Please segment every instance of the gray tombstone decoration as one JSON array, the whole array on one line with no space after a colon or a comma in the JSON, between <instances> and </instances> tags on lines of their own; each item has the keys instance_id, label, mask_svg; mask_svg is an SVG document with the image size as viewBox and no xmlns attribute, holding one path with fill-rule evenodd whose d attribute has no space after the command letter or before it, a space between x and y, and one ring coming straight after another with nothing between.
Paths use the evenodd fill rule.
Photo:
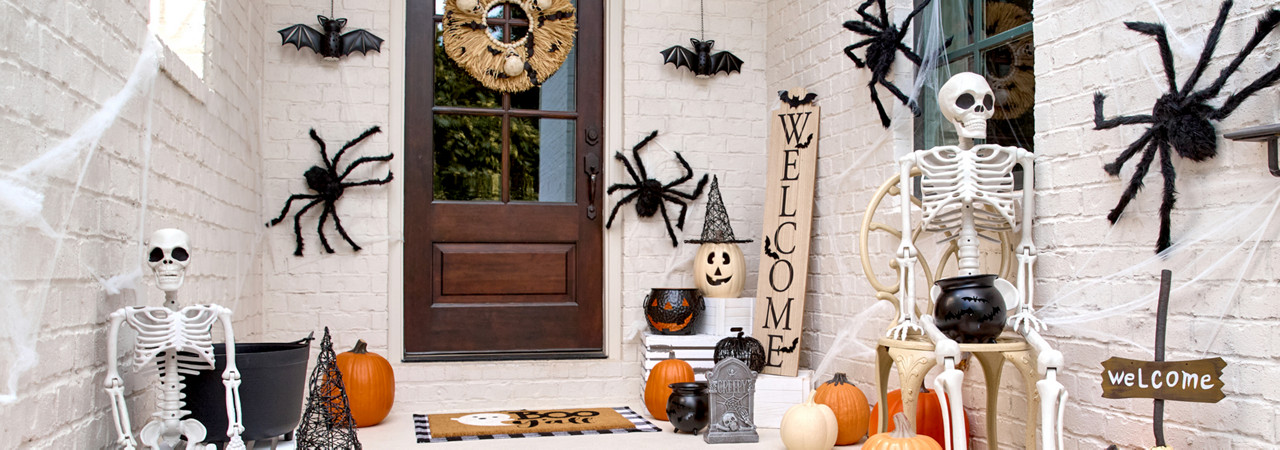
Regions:
<instances>
[{"instance_id":1,"label":"gray tombstone decoration","mask_svg":"<svg viewBox=\"0 0 1280 450\"><path fill-rule=\"evenodd\" d=\"M703 440L710 444L727 443L752 443L760 441L754 422L754 396L757 372L751 371L746 363L736 358L728 357L719 361L708 375L708 391L710 399L710 422Z\"/></svg>"}]
</instances>

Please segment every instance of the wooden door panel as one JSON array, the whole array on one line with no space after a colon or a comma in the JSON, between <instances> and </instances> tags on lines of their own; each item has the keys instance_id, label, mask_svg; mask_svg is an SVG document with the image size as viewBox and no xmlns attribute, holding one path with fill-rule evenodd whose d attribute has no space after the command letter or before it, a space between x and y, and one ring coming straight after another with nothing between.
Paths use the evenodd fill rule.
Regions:
<instances>
[{"instance_id":1,"label":"wooden door panel","mask_svg":"<svg viewBox=\"0 0 1280 450\"><path fill-rule=\"evenodd\" d=\"M438 277L441 287L436 303L527 302L568 302L573 288L574 244L496 244L436 244L435 251L439 254Z\"/></svg>"},{"instance_id":2,"label":"wooden door panel","mask_svg":"<svg viewBox=\"0 0 1280 450\"><path fill-rule=\"evenodd\" d=\"M496 357L501 354L520 353L584 352L598 351L601 342L583 341L576 330L584 325L576 318L579 306L575 304L538 304L500 308L491 308L486 305L434 304L429 321L416 323L406 327L406 335L421 333L427 341L416 351L431 354L432 359L489 359L485 355ZM466 339L437 339L432 336L466 336ZM537 327L529 327L536 322Z\"/></svg>"},{"instance_id":3,"label":"wooden door panel","mask_svg":"<svg viewBox=\"0 0 1280 450\"><path fill-rule=\"evenodd\" d=\"M578 217L584 213L577 204L553 204L519 203L505 204L493 203L437 202L430 205L434 215L430 235L433 242L478 242L490 241L501 231L502 242L574 242L579 238ZM497 231L492 227L503 227Z\"/></svg>"}]
</instances>

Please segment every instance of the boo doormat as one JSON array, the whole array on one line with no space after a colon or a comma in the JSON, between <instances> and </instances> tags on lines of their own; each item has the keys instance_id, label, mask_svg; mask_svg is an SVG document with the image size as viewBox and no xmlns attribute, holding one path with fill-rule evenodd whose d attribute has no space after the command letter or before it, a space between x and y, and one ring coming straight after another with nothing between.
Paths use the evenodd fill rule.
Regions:
<instances>
[{"instance_id":1,"label":"boo doormat","mask_svg":"<svg viewBox=\"0 0 1280 450\"><path fill-rule=\"evenodd\" d=\"M473 413L438 414L414 414L417 443L428 443L551 436L567 436L628 433L635 432L656 432L661 430L628 407L609 408L561 409L551 410L520 410Z\"/></svg>"}]
</instances>

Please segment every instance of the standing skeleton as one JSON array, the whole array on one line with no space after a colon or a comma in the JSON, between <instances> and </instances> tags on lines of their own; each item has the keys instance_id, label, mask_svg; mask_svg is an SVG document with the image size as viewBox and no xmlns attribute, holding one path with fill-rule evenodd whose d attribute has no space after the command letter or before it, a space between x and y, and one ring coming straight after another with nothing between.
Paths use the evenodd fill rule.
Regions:
<instances>
[{"instance_id":1,"label":"standing skeleton","mask_svg":"<svg viewBox=\"0 0 1280 450\"><path fill-rule=\"evenodd\" d=\"M1034 279L1033 268L1037 253L1030 227L1034 210L1034 154L1022 148L986 144L974 146L973 139L986 139L986 121L994 114L992 89L981 75L965 72L950 78L938 92L938 100L943 116L953 123L960 139L959 146L941 146L914 152L899 160L901 192L910 192L912 167L918 167L922 173L923 227L929 231L955 232L959 276L979 274L979 230L997 232L1020 229L1020 241L1016 248L1018 263L1016 285L998 277L994 283L1005 299L1007 308L1018 312L1008 317L1006 324L1025 338L1038 355L1037 366L1042 379L1036 383L1041 402L1040 414L1042 449L1061 449L1061 417L1067 394L1062 384L1055 380L1057 372L1064 364L1062 354L1051 347L1038 333L1045 325L1033 315ZM965 428L954 424L964 424L961 386L964 373L955 367L961 356L958 343L939 330L932 315L926 313L917 319L914 306L900 307L899 323L888 331L889 338L903 340L912 332L923 332L935 345L935 353L944 370L935 380L935 387L948 395L938 397L948 413L943 421L950 435L946 447L951 450L953 442L966 449ZM901 207L902 237L897 253L904 299L915 299L914 275L919 254L912 241L910 201L904 200ZM1012 168L1017 163L1024 165L1020 228L1016 220ZM942 290L935 285L929 294L936 299Z\"/></svg>"},{"instance_id":2,"label":"standing skeleton","mask_svg":"<svg viewBox=\"0 0 1280 450\"><path fill-rule=\"evenodd\" d=\"M243 431L239 394L240 376L235 364L234 341L230 310L215 304L189 306L177 309L177 291L182 285L189 260L189 241L186 233L176 229L162 229L154 232L150 240L149 264L155 275L158 287L166 293L164 307L132 306L119 309L111 314L108 350L108 371L105 386L110 398L120 447L131 450L137 447L125 402L123 383L117 368L117 342L120 326L124 323L137 332L133 361L139 367L155 367L160 376L159 411L143 428L140 434L142 444L153 450L177 450L182 440L187 441L186 450L214 450L214 444L198 445L206 438L206 428L193 418L182 419L190 412L183 409L183 379L185 375L194 375L201 370L212 370L215 364L211 329L215 321L221 320L226 338L227 366L222 376L226 391L226 408L228 416L228 450L240 450L246 448L239 434Z\"/></svg>"}]
</instances>

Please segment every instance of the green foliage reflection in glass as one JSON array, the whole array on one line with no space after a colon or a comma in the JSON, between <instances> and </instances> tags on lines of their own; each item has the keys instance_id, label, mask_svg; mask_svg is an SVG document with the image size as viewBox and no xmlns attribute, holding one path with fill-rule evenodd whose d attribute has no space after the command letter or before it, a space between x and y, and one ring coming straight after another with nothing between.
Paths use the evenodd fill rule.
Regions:
<instances>
[{"instance_id":1,"label":"green foliage reflection in glass","mask_svg":"<svg viewBox=\"0 0 1280 450\"><path fill-rule=\"evenodd\" d=\"M434 134L433 195L435 200L466 200L499 201L501 197L501 162L502 122L501 117L434 114ZM446 55L442 43L438 37L434 59L435 89L435 105L497 109L501 109L501 93L483 87ZM510 124L512 137L510 151L511 201L536 201L538 186L538 158L539 132L536 121L512 120Z\"/></svg>"}]
</instances>

